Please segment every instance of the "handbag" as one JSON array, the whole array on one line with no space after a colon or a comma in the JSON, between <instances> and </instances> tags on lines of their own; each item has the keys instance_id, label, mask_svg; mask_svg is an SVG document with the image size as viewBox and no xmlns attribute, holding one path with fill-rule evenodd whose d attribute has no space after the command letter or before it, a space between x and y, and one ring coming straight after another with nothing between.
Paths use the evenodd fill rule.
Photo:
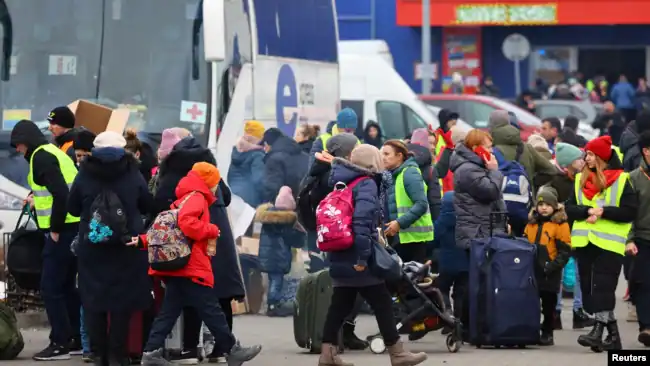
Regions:
<instances>
[{"instance_id":1,"label":"handbag","mask_svg":"<svg viewBox=\"0 0 650 366\"><path fill-rule=\"evenodd\" d=\"M401 260L392 247L381 245L378 241L374 241L372 245L371 255L369 259L368 266L371 273L372 274L377 277L390 282L399 280L402 276Z\"/></svg>"},{"instance_id":2,"label":"handbag","mask_svg":"<svg viewBox=\"0 0 650 366\"><path fill-rule=\"evenodd\" d=\"M10 238L6 255L6 262L9 273L14 279L19 288L26 290L39 290L42 270L42 252L45 245L45 234L37 228L37 220L27 204L18 220L15 228ZM27 221L22 219L27 216Z\"/></svg>"}]
</instances>

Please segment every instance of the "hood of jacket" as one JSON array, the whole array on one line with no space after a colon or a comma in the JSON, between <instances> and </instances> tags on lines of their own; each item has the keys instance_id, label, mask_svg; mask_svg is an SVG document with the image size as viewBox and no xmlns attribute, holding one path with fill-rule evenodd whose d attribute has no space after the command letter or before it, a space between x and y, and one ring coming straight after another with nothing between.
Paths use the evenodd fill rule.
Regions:
<instances>
[{"instance_id":1,"label":"hood of jacket","mask_svg":"<svg viewBox=\"0 0 650 366\"><path fill-rule=\"evenodd\" d=\"M493 145L506 145L517 146L522 143L520 132L515 126L509 125L504 125L493 128L490 132L493 139Z\"/></svg>"},{"instance_id":2,"label":"hood of jacket","mask_svg":"<svg viewBox=\"0 0 650 366\"><path fill-rule=\"evenodd\" d=\"M194 164L198 162L209 162L213 164L215 163L214 155L208 149L202 146L196 141L194 137L186 137L176 144L170 153L162 162L159 169L160 176L164 175L166 171L173 171L184 175L191 170Z\"/></svg>"},{"instance_id":3,"label":"hood of jacket","mask_svg":"<svg viewBox=\"0 0 650 366\"><path fill-rule=\"evenodd\" d=\"M619 147L621 151L624 155L633 148L638 148L638 134L635 120L634 122L629 123L627 127L623 132L620 138L619 143Z\"/></svg>"},{"instance_id":4,"label":"hood of jacket","mask_svg":"<svg viewBox=\"0 0 650 366\"><path fill-rule=\"evenodd\" d=\"M387 217L384 212L386 199L386 193L394 183L391 175L387 170L380 173L374 173L364 168L354 164L347 160L340 158L334 158L332 165L332 169L329 181L330 187L334 187L335 183L342 182L347 184L355 179L362 176L368 176L375 180L379 189L379 199L382 212L382 217Z\"/></svg>"},{"instance_id":5,"label":"hood of jacket","mask_svg":"<svg viewBox=\"0 0 650 366\"><path fill-rule=\"evenodd\" d=\"M469 149L462 143L455 146L455 150L450 159L450 171L455 172L463 163L471 163L479 166L485 168L486 166L484 161L475 153Z\"/></svg>"},{"instance_id":6,"label":"hood of jacket","mask_svg":"<svg viewBox=\"0 0 650 366\"><path fill-rule=\"evenodd\" d=\"M244 165L249 158L255 154L264 154L263 147L254 142L255 138L251 136L243 136L237 143L232 152L231 157L231 163L236 166Z\"/></svg>"},{"instance_id":7,"label":"hood of jacket","mask_svg":"<svg viewBox=\"0 0 650 366\"><path fill-rule=\"evenodd\" d=\"M253 136L247 135L243 135L237 142L235 146L235 151L243 153L250 151L255 151L259 150L263 151L263 147L259 143L260 140Z\"/></svg>"},{"instance_id":8,"label":"hood of jacket","mask_svg":"<svg viewBox=\"0 0 650 366\"><path fill-rule=\"evenodd\" d=\"M16 147L19 144L25 144L27 147L27 152L24 157L29 161L34 150L40 146L49 143L45 136L36 124L31 121L23 120L16 124L12 130L10 138L10 143L12 147Z\"/></svg>"},{"instance_id":9,"label":"hood of jacket","mask_svg":"<svg viewBox=\"0 0 650 366\"><path fill-rule=\"evenodd\" d=\"M327 124L326 129L326 133L330 134L330 136L333 132L333 129L334 127L337 123L337 121L331 121Z\"/></svg>"},{"instance_id":10,"label":"hood of jacket","mask_svg":"<svg viewBox=\"0 0 650 366\"><path fill-rule=\"evenodd\" d=\"M79 131L80 130L76 128L72 128L61 135L53 137L55 142L58 146L61 146L66 143L74 140L77 135Z\"/></svg>"},{"instance_id":11,"label":"hood of jacket","mask_svg":"<svg viewBox=\"0 0 650 366\"><path fill-rule=\"evenodd\" d=\"M448 131L447 124L452 118L453 117L457 118L457 114L448 109L444 108L438 112L438 117L440 125L440 129L442 129L442 131L446 133Z\"/></svg>"},{"instance_id":12,"label":"hood of jacket","mask_svg":"<svg viewBox=\"0 0 650 366\"><path fill-rule=\"evenodd\" d=\"M295 212L286 210L276 209L272 203L266 203L257 207L255 216L255 220L263 224L294 224L297 219L297 215Z\"/></svg>"},{"instance_id":13,"label":"hood of jacket","mask_svg":"<svg viewBox=\"0 0 650 366\"><path fill-rule=\"evenodd\" d=\"M565 206L560 203L550 219L549 221L557 224L561 224L568 221L568 217L565 210ZM545 220L540 220L541 218L536 209L536 207L533 207L530 212L528 218L530 224L540 224Z\"/></svg>"},{"instance_id":14,"label":"hood of jacket","mask_svg":"<svg viewBox=\"0 0 650 366\"><path fill-rule=\"evenodd\" d=\"M208 202L208 206L213 204L216 200L215 196L210 190L206 183L201 179L197 173L190 171L187 175L180 180L175 190L176 197L180 199L189 193L193 192L197 192L202 194Z\"/></svg>"},{"instance_id":15,"label":"hood of jacket","mask_svg":"<svg viewBox=\"0 0 650 366\"><path fill-rule=\"evenodd\" d=\"M433 158L431 153L428 148L420 145L414 144L407 144L408 150L414 154L415 161L421 170L428 167L432 165Z\"/></svg>"},{"instance_id":16,"label":"hood of jacket","mask_svg":"<svg viewBox=\"0 0 650 366\"><path fill-rule=\"evenodd\" d=\"M416 157L410 157L403 163L397 168L391 171L394 180L404 169L405 169L409 167L414 167L419 168L419 166L415 158Z\"/></svg>"},{"instance_id":17,"label":"hood of jacket","mask_svg":"<svg viewBox=\"0 0 650 366\"><path fill-rule=\"evenodd\" d=\"M92 155L87 156L80 165L80 171L85 172L91 176L101 181L113 181L122 177L130 171L139 171L139 162L132 154L128 153L123 149L108 147L106 148L96 148L92 150Z\"/></svg>"},{"instance_id":18,"label":"hood of jacket","mask_svg":"<svg viewBox=\"0 0 650 366\"><path fill-rule=\"evenodd\" d=\"M270 152L265 156L268 157L274 154L281 153L286 153L290 155L294 155L301 154L302 150L298 143L292 139L286 136L280 136L276 141L271 147Z\"/></svg>"},{"instance_id":19,"label":"hood of jacket","mask_svg":"<svg viewBox=\"0 0 650 366\"><path fill-rule=\"evenodd\" d=\"M377 122L373 121L368 121L364 129L363 134L363 141L367 144L369 144L377 147L381 144L383 132L380 126ZM368 132L372 127L376 128L378 132L378 134L375 138L371 138Z\"/></svg>"}]
</instances>

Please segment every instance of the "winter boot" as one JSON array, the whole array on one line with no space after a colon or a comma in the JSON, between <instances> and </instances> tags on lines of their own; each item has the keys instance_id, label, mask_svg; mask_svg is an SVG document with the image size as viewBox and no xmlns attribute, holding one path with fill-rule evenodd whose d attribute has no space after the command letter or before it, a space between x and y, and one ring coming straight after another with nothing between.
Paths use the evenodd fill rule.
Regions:
<instances>
[{"instance_id":1,"label":"winter boot","mask_svg":"<svg viewBox=\"0 0 650 366\"><path fill-rule=\"evenodd\" d=\"M607 324L607 328L608 334L603 342L603 350L622 350L622 343L617 323L618 322L614 321Z\"/></svg>"},{"instance_id":2,"label":"winter boot","mask_svg":"<svg viewBox=\"0 0 650 366\"><path fill-rule=\"evenodd\" d=\"M573 311L573 329L581 329L594 326L595 320L592 318L581 308Z\"/></svg>"},{"instance_id":3,"label":"winter boot","mask_svg":"<svg viewBox=\"0 0 650 366\"><path fill-rule=\"evenodd\" d=\"M563 329L561 317L561 312L559 311L555 311L553 321L553 329L556 330L561 330Z\"/></svg>"},{"instance_id":4,"label":"winter boot","mask_svg":"<svg viewBox=\"0 0 650 366\"><path fill-rule=\"evenodd\" d=\"M321 352L319 358L318 366L354 366L354 364L343 361L338 354L337 347L332 344L326 343L321 344Z\"/></svg>"},{"instance_id":5,"label":"winter boot","mask_svg":"<svg viewBox=\"0 0 650 366\"><path fill-rule=\"evenodd\" d=\"M412 353L405 350L402 342L398 341L397 343L392 346L388 346L389 357L390 355L391 366L414 366L419 364L427 360L427 356L424 352L416 353Z\"/></svg>"},{"instance_id":6,"label":"winter boot","mask_svg":"<svg viewBox=\"0 0 650 366\"><path fill-rule=\"evenodd\" d=\"M553 334L552 332L542 331L541 334L539 344L541 346L553 346L554 344L554 339Z\"/></svg>"},{"instance_id":7,"label":"winter boot","mask_svg":"<svg viewBox=\"0 0 650 366\"><path fill-rule=\"evenodd\" d=\"M640 343L647 347L650 347L650 329L645 329L639 333L638 340Z\"/></svg>"},{"instance_id":8,"label":"winter boot","mask_svg":"<svg viewBox=\"0 0 650 366\"><path fill-rule=\"evenodd\" d=\"M344 348L352 350L362 350L366 349L369 345L369 343L363 340L358 338L355 333L355 322L346 322L342 325L343 338L343 342Z\"/></svg>"},{"instance_id":9,"label":"winter boot","mask_svg":"<svg viewBox=\"0 0 650 366\"><path fill-rule=\"evenodd\" d=\"M605 327L605 323L595 322L594 326L588 334L584 334L579 336L577 341L581 346L593 348L602 349L603 345L603 341L602 340L603 334Z\"/></svg>"}]
</instances>

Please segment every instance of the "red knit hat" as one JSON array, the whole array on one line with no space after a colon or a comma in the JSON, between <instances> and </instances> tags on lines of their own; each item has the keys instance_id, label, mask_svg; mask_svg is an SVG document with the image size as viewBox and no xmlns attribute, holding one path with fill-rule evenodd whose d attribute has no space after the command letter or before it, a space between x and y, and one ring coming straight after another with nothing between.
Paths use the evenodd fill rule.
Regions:
<instances>
[{"instance_id":1,"label":"red knit hat","mask_svg":"<svg viewBox=\"0 0 650 366\"><path fill-rule=\"evenodd\" d=\"M590 151L600 158L605 161L609 161L612 155L612 140L610 136L602 136L589 141L585 146L585 151Z\"/></svg>"}]
</instances>

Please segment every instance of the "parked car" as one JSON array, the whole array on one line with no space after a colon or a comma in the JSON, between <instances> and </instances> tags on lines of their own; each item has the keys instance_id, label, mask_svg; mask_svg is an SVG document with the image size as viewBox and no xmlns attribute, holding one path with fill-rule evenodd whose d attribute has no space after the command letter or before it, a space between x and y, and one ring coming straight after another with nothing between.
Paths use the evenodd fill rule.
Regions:
<instances>
[{"instance_id":1,"label":"parked car","mask_svg":"<svg viewBox=\"0 0 650 366\"><path fill-rule=\"evenodd\" d=\"M490 113L496 110L505 110L513 113L517 116L521 131L522 140L526 140L528 136L539 131L541 126L541 120L536 116L506 101L490 96L463 94L464 95L452 94L435 94L431 95L421 95L420 98L424 103L437 107L449 109L458 113L461 119L466 122L474 128L487 129L489 120Z\"/></svg>"},{"instance_id":2,"label":"parked car","mask_svg":"<svg viewBox=\"0 0 650 366\"><path fill-rule=\"evenodd\" d=\"M580 121L578 129L578 134L582 135L585 139L590 140L599 136L599 131L592 128L592 124L596 118L603 110L603 105L599 103L592 103L588 101L552 100L535 100L536 110L536 115L542 119L552 117L556 117L562 120L570 115L577 117Z\"/></svg>"}]
</instances>

